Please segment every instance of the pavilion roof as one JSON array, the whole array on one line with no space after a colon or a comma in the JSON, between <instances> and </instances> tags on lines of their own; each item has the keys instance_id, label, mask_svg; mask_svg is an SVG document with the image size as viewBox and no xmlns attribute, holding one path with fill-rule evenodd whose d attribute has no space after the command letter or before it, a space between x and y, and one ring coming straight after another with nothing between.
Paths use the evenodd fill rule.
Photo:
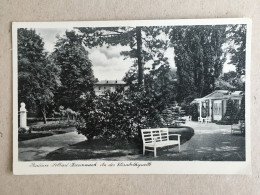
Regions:
<instances>
[{"instance_id":1,"label":"pavilion roof","mask_svg":"<svg viewBox=\"0 0 260 195\"><path fill-rule=\"evenodd\" d=\"M198 102L199 101L210 99L224 99L233 98L240 97L238 98L242 97L243 91L238 91L230 92L227 90L215 90L215 91L201 98L197 98L192 101L191 104L194 103Z\"/></svg>"}]
</instances>

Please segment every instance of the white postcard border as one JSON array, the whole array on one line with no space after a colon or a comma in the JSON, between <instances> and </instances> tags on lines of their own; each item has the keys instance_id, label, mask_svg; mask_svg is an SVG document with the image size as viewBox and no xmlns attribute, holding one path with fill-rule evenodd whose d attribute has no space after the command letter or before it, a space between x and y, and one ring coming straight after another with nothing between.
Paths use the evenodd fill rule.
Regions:
<instances>
[{"instance_id":1,"label":"white postcard border","mask_svg":"<svg viewBox=\"0 0 260 195\"><path fill-rule=\"evenodd\" d=\"M251 62L251 30L252 21L248 18L231 18L223 19L218 18L216 19L198 19L164 20L136 20L114 21L94 21L80 22L76 21L68 22L13 22L12 28L13 72L13 173L17 175L50 174L244 174L252 174L251 167L251 144L250 111L251 97L250 80L251 70L250 66ZM18 161L18 81L17 42L17 28L60 28L81 27L85 26L92 27L138 26L165 26L169 25L173 26L196 25L220 25L222 24L247 24L246 60L246 127L247 131L245 136L246 140L246 161L241 162L233 161L220 162L212 161L87 161L34 161L26 162ZM71 165L75 162L75 166Z\"/></svg>"}]
</instances>

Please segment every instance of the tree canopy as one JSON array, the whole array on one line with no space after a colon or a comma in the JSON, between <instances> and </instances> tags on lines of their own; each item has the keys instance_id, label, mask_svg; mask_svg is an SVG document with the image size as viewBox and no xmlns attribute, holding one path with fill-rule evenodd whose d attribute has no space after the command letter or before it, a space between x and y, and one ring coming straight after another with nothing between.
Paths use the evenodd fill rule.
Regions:
<instances>
[{"instance_id":1,"label":"tree canopy","mask_svg":"<svg viewBox=\"0 0 260 195\"><path fill-rule=\"evenodd\" d=\"M229 43L230 41L230 47L229 45L228 52L230 53L231 57L229 64L235 65L237 74L241 75L245 75L245 71L246 55L246 32L247 28L246 25L230 25L228 29L228 36L227 36Z\"/></svg>"},{"instance_id":2,"label":"tree canopy","mask_svg":"<svg viewBox=\"0 0 260 195\"><path fill-rule=\"evenodd\" d=\"M118 45L129 46L130 50L120 52L124 57L134 59L133 64L125 75L124 80L130 88L127 98L131 99L132 103L145 111L142 115L148 120L152 120L176 100L188 105L194 98L202 97L217 89L238 90L244 90L244 85L241 79L241 75L245 75L245 69L246 25L195 25L191 26L147 26L125 27L81 27L71 31L66 31L64 36L58 38L53 52L49 55L44 51L44 44L42 38L33 30L19 29L18 33L19 102L23 101L31 108L39 107L46 116L46 108L54 104L75 110L81 110L82 94L95 98L93 87L96 80L93 75L92 64L88 57L88 53L86 49L105 45L109 47ZM227 59L227 53L229 53L230 63L236 66L236 72L230 72L223 74L223 66ZM171 47L176 68L171 67L165 52Z\"/></svg>"},{"instance_id":3,"label":"tree canopy","mask_svg":"<svg viewBox=\"0 0 260 195\"><path fill-rule=\"evenodd\" d=\"M212 92L215 88L215 81L219 76L222 72L223 65L226 59L225 53L222 47L226 40L226 26L179 26L171 28L173 29L170 32L170 38L174 48L175 56L175 62L177 67L178 81L178 100L183 100L190 95L196 97L201 97Z\"/></svg>"},{"instance_id":4,"label":"tree canopy","mask_svg":"<svg viewBox=\"0 0 260 195\"><path fill-rule=\"evenodd\" d=\"M55 65L44 50L44 43L41 37L34 30L30 29L20 28L18 31L18 101L26 103L28 109L41 110L45 123L46 121L46 110L53 102L54 93L57 88L60 84L59 75L60 71L59 67Z\"/></svg>"},{"instance_id":5,"label":"tree canopy","mask_svg":"<svg viewBox=\"0 0 260 195\"><path fill-rule=\"evenodd\" d=\"M123 46L127 45L132 49L129 51L122 51L121 54L127 57L135 59L132 68L132 72L127 75L133 78L137 78L139 84L143 84L144 79L144 75L145 65L148 61L153 60L153 67L163 64L167 64L167 58L165 58L164 53L167 48L166 40L163 40L160 36L167 27L147 27L139 26L137 27L120 27L92 28L86 27L76 28L83 34L82 37L83 43L89 48L97 46L102 46L103 44L107 44L112 46L119 45ZM138 74L136 76L132 74Z\"/></svg>"},{"instance_id":6,"label":"tree canopy","mask_svg":"<svg viewBox=\"0 0 260 195\"><path fill-rule=\"evenodd\" d=\"M93 74L92 68L92 64L88 57L88 53L82 44L82 40L79 35L76 34L75 31L66 31L65 36L63 37L59 37L56 43L54 51L51 56L54 62L61 70L60 76L61 84L56 93L56 100L57 104L77 110L78 106L77 102L80 101L80 96L85 94L83 93L93 92L93 85L95 80Z\"/></svg>"}]
</instances>

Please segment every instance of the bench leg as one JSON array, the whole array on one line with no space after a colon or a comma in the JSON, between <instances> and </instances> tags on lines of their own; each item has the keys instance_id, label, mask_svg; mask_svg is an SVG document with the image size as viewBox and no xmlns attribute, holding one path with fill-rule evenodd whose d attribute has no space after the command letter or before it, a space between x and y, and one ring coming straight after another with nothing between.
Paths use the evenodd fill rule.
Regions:
<instances>
[{"instance_id":1,"label":"bench leg","mask_svg":"<svg viewBox=\"0 0 260 195\"><path fill-rule=\"evenodd\" d=\"M143 157L145 154L145 146L143 146Z\"/></svg>"},{"instance_id":2,"label":"bench leg","mask_svg":"<svg viewBox=\"0 0 260 195\"><path fill-rule=\"evenodd\" d=\"M156 147L154 147L154 157L157 157Z\"/></svg>"},{"instance_id":3,"label":"bench leg","mask_svg":"<svg viewBox=\"0 0 260 195\"><path fill-rule=\"evenodd\" d=\"M180 151L180 143L179 141L178 145L179 153Z\"/></svg>"}]
</instances>

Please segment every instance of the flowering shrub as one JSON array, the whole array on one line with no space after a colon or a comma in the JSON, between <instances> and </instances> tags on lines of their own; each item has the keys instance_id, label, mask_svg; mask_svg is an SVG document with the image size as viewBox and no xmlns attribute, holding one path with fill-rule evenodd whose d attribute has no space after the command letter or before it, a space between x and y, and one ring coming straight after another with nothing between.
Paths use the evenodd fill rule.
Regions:
<instances>
[{"instance_id":1,"label":"flowering shrub","mask_svg":"<svg viewBox=\"0 0 260 195\"><path fill-rule=\"evenodd\" d=\"M86 136L90 140L96 137L102 138L106 140L117 140L121 142L124 141L136 140L141 141L140 130L141 128L156 127L161 127L161 119L159 113L158 106L156 109L156 105L158 102L154 96L147 91L139 89L133 92L129 90L124 94L118 93L116 92L112 93L108 92L103 96L96 96L92 94L86 94L83 98L81 105L81 120L77 124L78 132Z\"/></svg>"}]
</instances>

